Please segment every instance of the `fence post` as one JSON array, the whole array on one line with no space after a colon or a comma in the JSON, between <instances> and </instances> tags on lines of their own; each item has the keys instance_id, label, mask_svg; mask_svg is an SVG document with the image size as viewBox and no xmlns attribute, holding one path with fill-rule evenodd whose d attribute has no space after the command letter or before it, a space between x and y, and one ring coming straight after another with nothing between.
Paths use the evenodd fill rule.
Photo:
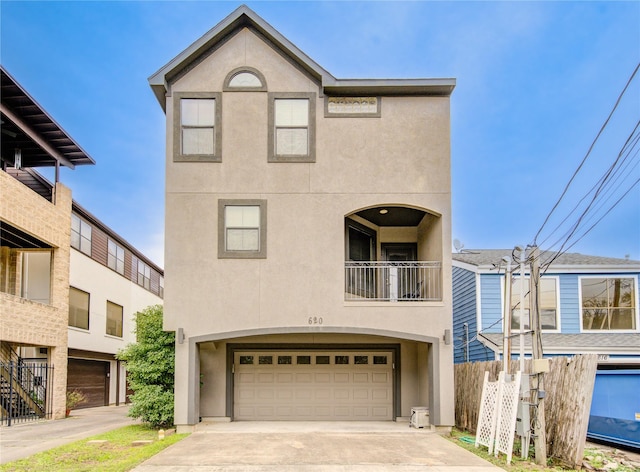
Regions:
<instances>
[{"instance_id":1,"label":"fence post","mask_svg":"<svg viewBox=\"0 0 640 472\"><path fill-rule=\"evenodd\" d=\"M13 361L9 361L9 395L8 400L9 398L8 421L7 426L11 426L13 414Z\"/></svg>"}]
</instances>

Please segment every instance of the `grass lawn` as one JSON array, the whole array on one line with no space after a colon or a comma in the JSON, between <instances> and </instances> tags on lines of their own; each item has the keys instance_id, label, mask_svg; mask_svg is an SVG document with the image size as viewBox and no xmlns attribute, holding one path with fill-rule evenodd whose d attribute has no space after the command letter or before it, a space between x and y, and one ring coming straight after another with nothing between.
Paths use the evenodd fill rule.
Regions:
<instances>
[{"instance_id":1,"label":"grass lawn","mask_svg":"<svg viewBox=\"0 0 640 472\"><path fill-rule=\"evenodd\" d=\"M43 452L31 456L27 458L5 464L0 466L0 471L67 471L71 472L90 471L96 471L117 472L130 470L167 447L183 439L187 434L174 434L166 437L162 440L158 440L158 431L143 425L131 425L102 434L81 440ZM150 444L133 445L133 441L150 440ZM106 442L89 443L97 440Z\"/></svg>"},{"instance_id":2,"label":"grass lawn","mask_svg":"<svg viewBox=\"0 0 640 472\"><path fill-rule=\"evenodd\" d=\"M486 447L475 448L475 436L454 428L449 436L444 436L458 445L497 466L509 472L575 472L575 469L567 469L553 463L553 459L549 460L549 465L545 467L535 464L534 460L533 447L528 460L520 459L519 441L515 441L511 464L506 465L506 455L501 452L497 458L493 455L488 455ZM636 472L640 470L635 462L631 463L629 458L625 455L624 451L613 452L601 447L586 447L584 453L584 465L588 465L588 470L606 470L610 472Z\"/></svg>"}]
</instances>

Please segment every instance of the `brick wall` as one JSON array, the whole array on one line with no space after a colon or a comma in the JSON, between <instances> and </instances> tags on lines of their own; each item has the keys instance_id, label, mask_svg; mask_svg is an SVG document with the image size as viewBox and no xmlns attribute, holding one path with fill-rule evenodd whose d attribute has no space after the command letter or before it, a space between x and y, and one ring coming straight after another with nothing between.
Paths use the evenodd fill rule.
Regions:
<instances>
[{"instance_id":1,"label":"brick wall","mask_svg":"<svg viewBox=\"0 0 640 472\"><path fill-rule=\"evenodd\" d=\"M52 407L54 418L64 418L65 412L67 357L67 336L68 314L71 210L72 204L71 191L60 183L55 186L56 204L49 202L4 172L0 171L0 220L34 236L52 247L51 288L50 305L43 304L20 298L18 289L14 288L13 293L0 293L0 339L14 345L49 347L49 361L55 368L53 386L54 391ZM18 257L2 260L12 260L17 264ZM18 277L19 273L16 266L14 277ZM20 251L11 251L13 255Z\"/></svg>"}]
</instances>

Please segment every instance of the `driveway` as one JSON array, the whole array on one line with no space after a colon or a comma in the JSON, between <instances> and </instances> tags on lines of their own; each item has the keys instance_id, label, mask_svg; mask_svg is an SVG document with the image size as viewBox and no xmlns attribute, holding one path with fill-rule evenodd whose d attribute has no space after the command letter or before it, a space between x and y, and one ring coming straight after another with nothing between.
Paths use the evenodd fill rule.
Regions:
<instances>
[{"instance_id":1,"label":"driveway","mask_svg":"<svg viewBox=\"0 0 640 472\"><path fill-rule=\"evenodd\" d=\"M265 472L281 471L288 472L363 471L372 472L385 471L480 472L503 471L433 432L426 430L410 428L407 423L383 422L306 422L234 422L201 424L189 437L166 449L134 469L135 472L187 472L240 471Z\"/></svg>"},{"instance_id":2,"label":"driveway","mask_svg":"<svg viewBox=\"0 0 640 472\"><path fill-rule=\"evenodd\" d=\"M122 406L112 406L73 410L70 417L65 419L16 424L10 427L4 426L0 427L0 464L22 459L32 455L52 448L128 425L138 423L127 416L129 405Z\"/></svg>"}]
</instances>

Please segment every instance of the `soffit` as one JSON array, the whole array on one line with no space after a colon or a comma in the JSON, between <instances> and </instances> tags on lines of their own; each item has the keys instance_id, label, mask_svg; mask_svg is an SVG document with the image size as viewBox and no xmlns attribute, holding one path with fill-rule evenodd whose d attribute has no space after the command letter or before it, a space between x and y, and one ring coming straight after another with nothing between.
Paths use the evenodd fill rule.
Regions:
<instances>
[{"instance_id":1,"label":"soffit","mask_svg":"<svg viewBox=\"0 0 640 472\"><path fill-rule=\"evenodd\" d=\"M415 227L421 222L426 212L416 209L404 207L377 207L360 211L355 214L381 227ZM387 211L382 214L381 211Z\"/></svg>"},{"instance_id":2,"label":"soffit","mask_svg":"<svg viewBox=\"0 0 640 472\"><path fill-rule=\"evenodd\" d=\"M10 164L14 161L15 149L21 149L21 167L34 167L55 166L57 162L71 168L77 165L95 164L95 162L62 128L4 69L0 67L1 73L1 101L2 105L1 122L2 131L1 144L2 159Z\"/></svg>"}]
</instances>

